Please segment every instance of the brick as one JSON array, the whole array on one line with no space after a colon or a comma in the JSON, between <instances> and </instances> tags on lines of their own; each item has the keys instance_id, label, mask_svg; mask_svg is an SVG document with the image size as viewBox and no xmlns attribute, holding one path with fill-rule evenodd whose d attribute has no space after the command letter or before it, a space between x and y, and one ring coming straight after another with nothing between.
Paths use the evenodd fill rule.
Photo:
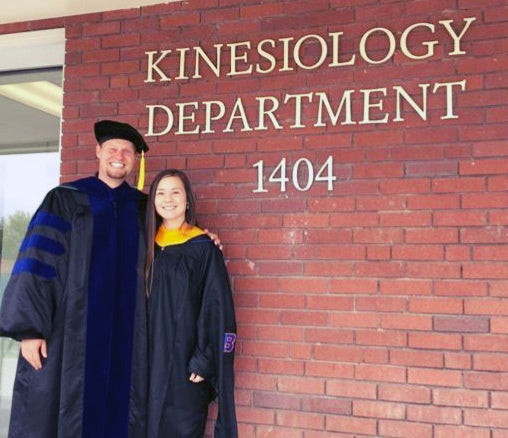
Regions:
<instances>
[{"instance_id":1,"label":"brick","mask_svg":"<svg viewBox=\"0 0 508 438\"><path fill-rule=\"evenodd\" d=\"M392 280L388 279L385 279L380 282L380 290L382 294L389 295L431 295L433 286L431 281L426 280L410 279L396 279Z\"/></svg>"},{"instance_id":2,"label":"brick","mask_svg":"<svg viewBox=\"0 0 508 438\"><path fill-rule=\"evenodd\" d=\"M508 371L508 366L505 355L497 354L482 353L474 354L473 361L473 369L481 371L504 372Z\"/></svg>"},{"instance_id":3,"label":"brick","mask_svg":"<svg viewBox=\"0 0 508 438\"><path fill-rule=\"evenodd\" d=\"M394 315L389 314L387 315L381 315L381 322L380 327L384 329L391 329L414 330L432 330L432 321L431 317L423 315L398 314Z\"/></svg>"},{"instance_id":4,"label":"brick","mask_svg":"<svg viewBox=\"0 0 508 438\"><path fill-rule=\"evenodd\" d=\"M331 295L318 295L316 296L307 296L306 305L306 309L318 310L341 311L349 311L353 310L354 306L353 299L349 297L339 297Z\"/></svg>"},{"instance_id":5,"label":"brick","mask_svg":"<svg viewBox=\"0 0 508 438\"><path fill-rule=\"evenodd\" d=\"M364 356L364 349L356 346L326 345L328 344L322 345L317 344L314 349L315 358L318 360L327 360L334 361L338 360L341 362L354 362L361 361Z\"/></svg>"},{"instance_id":6,"label":"brick","mask_svg":"<svg viewBox=\"0 0 508 438\"><path fill-rule=\"evenodd\" d=\"M433 222L435 226L445 227L450 226L485 226L488 222L487 213L480 211L436 211L433 215Z\"/></svg>"},{"instance_id":7,"label":"brick","mask_svg":"<svg viewBox=\"0 0 508 438\"><path fill-rule=\"evenodd\" d=\"M459 317L449 316L435 316L433 325L435 330L439 332L455 332L462 333L466 332L471 333L488 333L490 328L489 323L489 319L484 317L471 317L463 316Z\"/></svg>"},{"instance_id":8,"label":"brick","mask_svg":"<svg viewBox=\"0 0 508 438\"><path fill-rule=\"evenodd\" d=\"M435 295L440 296L486 296L488 293L488 284L484 281L468 281L461 279L460 280L438 281L434 284Z\"/></svg>"},{"instance_id":9,"label":"brick","mask_svg":"<svg viewBox=\"0 0 508 438\"><path fill-rule=\"evenodd\" d=\"M406 335L402 332L395 331L373 330L358 330L356 336L356 343L359 345L377 345L382 346L386 345L397 346L403 346L407 345Z\"/></svg>"},{"instance_id":10,"label":"brick","mask_svg":"<svg viewBox=\"0 0 508 438\"><path fill-rule=\"evenodd\" d=\"M464 416L464 424L470 426L483 426L495 428L505 428L508 423L508 412L500 410L495 410L465 409Z\"/></svg>"},{"instance_id":11,"label":"brick","mask_svg":"<svg viewBox=\"0 0 508 438\"><path fill-rule=\"evenodd\" d=\"M300 405L300 396L281 394L267 392L257 391L252 395L254 395L253 402L253 406L260 408L267 408L278 409L282 407L288 409L295 410L299 409Z\"/></svg>"},{"instance_id":12,"label":"brick","mask_svg":"<svg viewBox=\"0 0 508 438\"><path fill-rule=\"evenodd\" d=\"M325 424L325 417L322 413L318 413L300 412L297 416L290 412L282 410L277 410L276 415L276 424L286 427L290 427L293 429L311 429L315 430L323 429Z\"/></svg>"},{"instance_id":13,"label":"brick","mask_svg":"<svg viewBox=\"0 0 508 438\"><path fill-rule=\"evenodd\" d=\"M406 381L406 371L404 367L369 364L361 364L356 367L355 379L361 380L382 382L401 383Z\"/></svg>"},{"instance_id":14,"label":"brick","mask_svg":"<svg viewBox=\"0 0 508 438\"><path fill-rule=\"evenodd\" d=\"M357 310L362 311L374 311L383 312L398 312L406 310L407 306L407 302L405 298L393 297L370 297L366 298L358 298L356 301L356 306Z\"/></svg>"},{"instance_id":15,"label":"brick","mask_svg":"<svg viewBox=\"0 0 508 438\"><path fill-rule=\"evenodd\" d=\"M477 408L489 408L489 395L487 391L475 391L464 389L437 388L433 390L433 400L436 405Z\"/></svg>"},{"instance_id":16,"label":"brick","mask_svg":"<svg viewBox=\"0 0 508 438\"><path fill-rule=\"evenodd\" d=\"M508 195L504 193L493 193L471 194L465 193L467 194L462 195L462 207L465 208L483 209L490 208L505 208L508 203Z\"/></svg>"},{"instance_id":17,"label":"brick","mask_svg":"<svg viewBox=\"0 0 508 438\"><path fill-rule=\"evenodd\" d=\"M334 227L343 227L374 226L378 224L378 215L374 213L349 212L347 213L335 213L330 215L330 225ZM338 202L334 202L330 209L338 210L336 207Z\"/></svg>"},{"instance_id":18,"label":"brick","mask_svg":"<svg viewBox=\"0 0 508 438\"><path fill-rule=\"evenodd\" d=\"M401 164L395 163L389 163L387 164L372 164L356 165L353 173L354 177L359 179L368 178L390 178L401 177L403 174L403 168Z\"/></svg>"},{"instance_id":19,"label":"brick","mask_svg":"<svg viewBox=\"0 0 508 438\"><path fill-rule=\"evenodd\" d=\"M286 261L275 261L271 260L267 262L261 261L257 263L256 273L263 276L268 275L302 275L304 271L303 263L290 262ZM247 273L252 273L253 269L252 268L244 272ZM235 269L236 272L241 273L241 270ZM313 275L320 275L318 274L310 274Z\"/></svg>"},{"instance_id":20,"label":"brick","mask_svg":"<svg viewBox=\"0 0 508 438\"><path fill-rule=\"evenodd\" d=\"M274 328L276 327L260 327L256 332L258 340L274 341L299 342L304 339L304 332L303 328L299 327L280 327Z\"/></svg>"},{"instance_id":21,"label":"brick","mask_svg":"<svg viewBox=\"0 0 508 438\"><path fill-rule=\"evenodd\" d=\"M445 161L436 161L429 163L425 162L417 163L410 163L406 165L406 174L410 177L419 177L436 175L441 176L454 176L458 174L457 168L457 164L453 162Z\"/></svg>"},{"instance_id":22,"label":"brick","mask_svg":"<svg viewBox=\"0 0 508 438\"><path fill-rule=\"evenodd\" d=\"M472 334L464 336L464 349L467 351L472 351L497 352L508 352L508 347L507 343L508 337L505 335L490 335Z\"/></svg>"},{"instance_id":23,"label":"brick","mask_svg":"<svg viewBox=\"0 0 508 438\"><path fill-rule=\"evenodd\" d=\"M491 333L508 334L508 318L502 317L491 317L490 319L491 329Z\"/></svg>"},{"instance_id":24,"label":"brick","mask_svg":"<svg viewBox=\"0 0 508 438\"><path fill-rule=\"evenodd\" d=\"M480 159L472 161L465 161L460 164L460 175L476 175L499 174L503 174L506 169L503 168L504 160L496 159Z\"/></svg>"},{"instance_id":25,"label":"brick","mask_svg":"<svg viewBox=\"0 0 508 438\"><path fill-rule=\"evenodd\" d=\"M367 248L367 252L366 259L369 260L389 260L390 258L390 248L387 246L381 246L377 245L379 246L368 246Z\"/></svg>"},{"instance_id":26,"label":"brick","mask_svg":"<svg viewBox=\"0 0 508 438\"><path fill-rule=\"evenodd\" d=\"M407 227L421 227L430 226L432 222L432 218L430 213L426 212L389 212L385 213L379 213L379 220L381 224L386 227L396 226Z\"/></svg>"},{"instance_id":27,"label":"brick","mask_svg":"<svg viewBox=\"0 0 508 438\"><path fill-rule=\"evenodd\" d=\"M451 262L456 261L472 260L471 251L467 246L463 246L459 244L455 245L451 245L446 245L445 250L445 259Z\"/></svg>"},{"instance_id":28,"label":"brick","mask_svg":"<svg viewBox=\"0 0 508 438\"><path fill-rule=\"evenodd\" d=\"M406 263L406 274L411 278L431 278L454 279L459 278L461 274L461 268L460 264L448 262L447 263L437 262L426 262L424 263L416 261L410 261Z\"/></svg>"},{"instance_id":29,"label":"brick","mask_svg":"<svg viewBox=\"0 0 508 438\"><path fill-rule=\"evenodd\" d=\"M377 228L372 228L355 230L353 234L353 242L357 243L382 244L387 242L394 243L399 242L403 242L404 236L404 232L400 229L385 229L375 227Z\"/></svg>"},{"instance_id":30,"label":"brick","mask_svg":"<svg viewBox=\"0 0 508 438\"><path fill-rule=\"evenodd\" d=\"M400 403L392 403L376 401L362 400L353 400L353 415L360 417L386 418L391 419L404 419L406 415L406 408L404 404Z\"/></svg>"},{"instance_id":31,"label":"brick","mask_svg":"<svg viewBox=\"0 0 508 438\"><path fill-rule=\"evenodd\" d=\"M375 435L376 431L376 421L372 419L361 418L349 416L328 416L327 419L327 430L330 432L347 432L356 434Z\"/></svg>"},{"instance_id":32,"label":"brick","mask_svg":"<svg viewBox=\"0 0 508 438\"><path fill-rule=\"evenodd\" d=\"M320 361L313 360L305 364L305 374L309 376L318 377L325 377L329 379L336 378L336 379L340 378L349 379L353 378L354 374L354 365L351 364Z\"/></svg>"},{"instance_id":33,"label":"brick","mask_svg":"<svg viewBox=\"0 0 508 438\"><path fill-rule=\"evenodd\" d=\"M427 178L413 178L401 180L395 179L386 180L380 182L379 187L381 193L390 194L396 194L427 193L430 188L430 180ZM411 151L406 153L411 157L413 156L414 150L409 150ZM407 146L402 150L407 152Z\"/></svg>"},{"instance_id":34,"label":"brick","mask_svg":"<svg viewBox=\"0 0 508 438\"><path fill-rule=\"evenodd\" d=\"M416 368L408 369L408 383L422 385L427 385L449 387L462 387L462 373L459 371L432 369Z\"/></svg>"},{"instance_id":35,"label":"brick","mask_svg":"<svg viewBox=\"0 0 508 438\"><path fill-rule=\"evenodd\" d=\"M276 378L273 376L254 373L240 372L237 376L235 383L235 387L241 389L257 390L268 391L275 391L276 383Z\"/></svg>"},{"instance_id":36,"label":"brick","mask_svg":"<svg viewBox=\"0 0 508 438\"><path fill-rule=\"evenodd\" d=\"M395 210L400 211L405 209L406 205L405 198L401 196L397 196L384 196L366 197L362 197L357 200L357 205L356 209L360 211L366 211L391 210Z\"/></svg>"},{"instance_id":37,"label":"brick","mask_svg":"<svg viewBox=\"0 0 508 438\"><path fill-rule=\"evenodd\" d=\"M140 36L136 33L129 34L113 35L109 34L101 38L102 43L102 47L106 48L119 47L124 48L130 46L138 46L140 41Z\"/></svg>"},{"instance_id":38,"label":"brick","mask_svg":"<svg viewBox=\"0 0 508 438\"><path fill-rule=\"evenodd\" d=\"M444 352L444 367L448 369L460 369L467 370L472 369L472 360L471 355L467 353L455 352Z\"/></svg>"},{"instance_id":39,"label":"brick","mask_svg":"<svg viewBox=\"0 0 508 438\"><path fill-rule=\"evenodd\" d=\"M464 278L469 279L503 279L508 278L508 267L506 263L496 262L478 262L474 263L463 263L463 274Z\"/></svg>"},{"instance_id":40,"label":"brick","mask_svg":"<svg viewBox=\"0 0 508 438\"><path fill-rule=\"evenodd\" d=\"M328 289L328 279L312 278L300 278L296 277L292 278L288 277L289 278L279 278L279 288L280 292L286 291L290 293L292 292L295 293L301 292L306 293L316 292L317 293L325 293Z\"/></svg>"},{"instance_id":41,"label":"brick","mask_svg":"<svg viewBox=\"0 0 508 438\"><path fill-rule=\"evenodd\" d=\"M508 247L504 247L497 245L491 246L482 246L474 249L474 259L478 260L503 261L508 260Z\"/></svg>"},{"instance_id":42,"label":"brick","mask_svg":"<svg viewBox=\"0 0 508 438\"><path fill-rule=\"evenodd\" d=\"M431 351L422 351L414 349L410 350L392 350L390 353L390 364L419 367L429 367L444 368L444 360L443 353Z\"/></svg>"},{"instance_id":43,"label":"brick","mask_svg":"<svg viewBox=\"0 0 508 438\"><path fill-rule=\"evenodd\" d=\"M287 357L288 353L288 346L287 344L271 342L264 342L258 341L255 343L247 342L242 345L242 352L247 355L253 355L265 357L278 358L282 358Z\"/></svg>"},{"instance_id":44,"label":"brick","mask_svg":"<svg viewBox=\"0 0 508 438\"><path fill-rule=\"evenodd\" d=\"M293 343L289 345L289 357L292 359L304 360L309 361L313 355L312 347L310 344L302 343L297 344Z\"/></svg>"},{"instance_id":45,"label":"brick","mask_svg":"<svg viewBox=\"0 0 508 438\"><path fill-rule=\"evenodd\" d=\"M437 210L442 209L457 209L460 204L460 197L456 195L452 194L433 194L429 195L416 195L408 198L408 208L417 210L422 209L433 209Z\"/></svg>"},{"instance_id":46,"label":"brick","mask_svg":"<svg viewBox=\"0 0 508 438\"><path fill-rule=\"evenodd\" d=\"M282 324L292 324L310 326L325 326L327 322L327 312L308 311L304 312L298 311L292 311L288 310L283 312L282 310L280 319Z\"/></svg>"},{"instance_id":47,"label":"brick","mask_svg":"<svg viewBox=\"0 0 508 438\"><path fill-rule=\"evenodd\" d=\"M508 294L508 281L504 281L500 281L492 282L490 285L490 295L494 297L506 297Z\"/></svg>"},{"instance_id":48,"label":"brick","mask_svg":"<svg viewBox=\"0 0 508 438\"><path fill-rule=\"evenodd\" d=\"M332 326L343 327L369 327L373 328L378 326L378 318L375 312L371 313L365 312L366 313L360 312L343 312L341 313L335 313L330 316L330 323Z\"/></svg>"},{"instance_id":49,"label":"brick","mask_svg":"<svg viewBox=\"0 0 508 438\"><path fill-rule=\"evenodd\" d=\"M448 425L444 425L438 424L435 428L434 438L447 438L451 437L472 438L490 438L490 430L486 429L481 429L477 427L454 426Z\"/></svg>"},{"instance_id":50,"label":"brick","mask_svg":"<svg viewBox=\"0 0 508 438\"><path fill-rule=\"evenodd\" d=\"M508 238L504 232L500 230L484 229L480 230L470 229L463 229L460 233L460 238L462 242L467 243L507 243Z\"/></svg>"},{"instance_id":51,"label":"brick","mask_svg":"<svg viewBox=\"0 0 508 438\"><path fill-rule=\"evenodd\" d=\"M252 18L257 19L257 17L263 15L267 16L274 15L280 15L283 9L283 5L275 3L276 4L263 4L255 5L257 4L249 5L245 5L240 8L240 14L241 18L246 18L244 19Z\"/></svg>"},{"instance_id":52,"label":"brick","mask_svg":"<svg viewBox=\"0 0 508 438\"><path fill-rule=\"evenodd\" d=\"M306 304L305 296L301 295L289 294L261 294L257 294L258 303L260 308L267 308L290 309L301 309L305 308L305 302Z\"/></svg>"},{"instance_id":53,"label":"brick","mask_svg":"<svg viewBox=\"0 0 508 438\"><path fill-rule=\"evenodd\" d=\"M108 22L92 23L85 23L81 28L82 36L94 36L101 35L118 34L120 31L121 21L106 21Z\"/></svg>"},{"instance_id":54,"label":"brick","mask_svg":"<svg viewBox=\"0 0 508 438\"><path fill-rule=\"evenodd\" d=\"M273 424L275 416L275 412L271 410L267 409L254 408L248 407L243 407L241 406L236 409L237 413L237 417L243 422L254 424Z\"/></svg>"},{"instance_id":55,"label":"brick","mask_svg":"<svg viewBox=\"0 0 508 438\"><path fill-rule=\"evenodd\" d=\"M431 399L431 390L423 386L403 384L380 383L379 388L379 400L386 400L410 403L425 404L429 404Z\"/></svg>"},{"instance_id":56,"label":"brick","mask_svg":"<svg viewBox=\"0 0 508 438\"><path fill-rule=\"evenodd\" d=\"M261 438L284 438L288 437L295 438L303 438L304 430L297 430L293 428L275 426L271 425L257 425L255 430L247 431L243 434L239 429L239 436L255 436ZM307 431L304 432L307 433Z\"/></svg>"},{"instance_id":57,"label":"brick","mask_svg":"<svg viewBox=\"0 0 508 438\"><path fill-rule=\"evenodd\" d=\"M501 409L506 410L508 407L508 393L504 392L495 392L493 393L492 394L492 408L497 409Z\"/></svg>"},{"instance_id":58,"label":"brick","mask_svg":"<svg viewBox=\"0 0 508 438\"><path fill-rule=\"evenodd\" d=\"M352 265L351 260L364 260L366 257L366 249L364 245L351 245L344 243L339 245L335 244L331 245L326 245L327 242L323 241L323 244L316 251L315 258L322 259L326 259L339 261L342 260L347 260L338 266L343 266L348 272L352 272ZM318 236L314 233L307 233L307 237L312 234L311 238L316 239L316 244L319 241ZM344 242L348 242L351 240L349 232L344 237ZM339 270L336 270L335 275L339 276ZM330 233L338 235L340 233ZM305 266L309 266L308 262ZM349 266L349 270L345 268Z\"/></svg>"},{"instance_id":59,"label":"brick","mask_svg":"<svg viewBox=\"0 0 508 438\"><path fill-rule=\"evenodd\" d=\"M429 313L433 314L437 313L442 314L463 314L463 300L456 298L428 297L430 298L410 298L409 311L416 313Z\"/></svg>"},{"instance_id":60,"label":"brick","mask_svg":"<svg viewBox=\"0 0 508 438\"><path fill-rule=\"evenodd\" d=\"M432 426L428 424L417 423L415 422L410 422L406 420L402 421L388 420L381 420L379 423L379 433L383 436L387 436L399 438L406 438L410 436L413 438L432 438Z\"/></svg>"},{"instance_id":61,"label":"brick","mask_svg":"<svg viewBox=\"0 0 508 438\"><path fill-rule=\"evenodd\" d=\"M408 337L408 345L413 348L439 349L454 350L459 350L462 346L462 340L460 335L436 333L410 333Z\"/></svg>"},{"instance_id":62,"label":"brick","mask_svg":"<svg viewBox=\"0 0 508 438\"><path fill-rule=\"evenodd\" d=\"M305 233L305 242L311 244L319 244L328 245L327 248L332 248L336 252L341 252L345 250L351 250L353 246L344 244L352 243L352 234L350 230L344 229L331 229L326 228L322 229L314 229L308 228ZM362 249L360 246L358 249Z\"/></svg>"},{"instance_id":63,"label":"brick","mask_svg":"<svg viewBox=\"0 0 508 438\"><path fill-rule=\"evenodd\" d=\"M330 282L330 292L336 293L347 294L354 294L358 293L369 294L376 293L378 289L378 281L374 279L365 279L350 278L346 279L332 279Z\"/></svg>"},{"instance_id":64,"label":"brick","mask_svg":"<svg viewBox=\"0 0 508 438\"><path fill-rule=\"evenodd\" d=\"M280 376L278 379L278 390L282 392L309 394L325 394L325 382L323 379L315 378L309 378L305 380L300 379L296 377L286 376Z\"/></svg>"},{"instance_id":65,"label":"brick","mask_svg":"<svg viewBox=\"0 0 508 438\"><path fill-rule=\"evenodd\" d=\"M444 247L441 245L406 245L400 246L394 245L392 248L392 258L395 260L444 260Z\"/></svg>"},{"instance_id":66,"label":"brick","mask_svg":"<svg viewBox=\"0 0 508 438\"><path fill-rule=\"evenodd\" d=\"M424 423L453 424L457 425L461 424L462 418L462 411L458 408L439 406L441 407L431 406L420 405L416 406L408 406L407 411L407 419L411 421L415 421Z\"/></svg>"},{"instance_id":67,"label":"brick","mask_svg":"<svg viewBox=\"0 0 508 438\"><path fill-rule=\"evenodd\" d=\"M317 397L308 396L304 397L301 397L301 404L304 411L321 413L328 414L332 414L351 415L351 404L349 401L336 398L337 397L323 397L321 396Z\"/></svg>"},{"instance_id":68,"label":"brick","mask_svg":"<svg viewBox=\"0 0 508 438\"><path fill-rule=\"evenodd\" d=\"M508 375L505 373L479 372L472 372L466 374L464 380L465 388L486 390L503 391L505 392L508 391Z\"/></svg>"}]
</instances>

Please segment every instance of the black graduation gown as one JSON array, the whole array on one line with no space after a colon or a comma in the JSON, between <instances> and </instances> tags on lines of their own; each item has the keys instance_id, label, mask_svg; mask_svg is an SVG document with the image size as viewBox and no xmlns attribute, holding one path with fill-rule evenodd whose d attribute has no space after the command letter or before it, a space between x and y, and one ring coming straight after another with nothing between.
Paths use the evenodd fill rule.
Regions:
<instances>
[{"instance_id":1,"label":"black graduation gown","mask_svg":"<svg viewBox=\"0 0 508 438\"><path fill-rule=\"evenodd\" d=\"M144 237L141 231L146 196L125 183L113 190L96 177L90 177L58 187L49 192L32 219L4 293L0 315L0 335L17 339L43 338L47 341L48 355L41 370L35 371L20 355L15 380L9 434L11 438L143 437L145 424L147 332L146 321L146 302L143 290Z\"/></svg>"},{"instance_id":2,"label":"black graduation gown","mask_svg":"<svg viewBox=\"0 0 508 438\"><path fill-rule=\"evenodd\" d=\"M218 397L219 409L215 427L215 438L234 438L238 437L235 410L233 360L236 337L236 326L232 296L228 275L221 252L205 234L191 239L185 243L156 249L152 290L149 299L149 341L150 385L148 415L148 438L202 438L205 428L208 404L213 398ZM192 371L205 378L205 382L193 383L188 380Z\"/></svg>"}]
</instances>

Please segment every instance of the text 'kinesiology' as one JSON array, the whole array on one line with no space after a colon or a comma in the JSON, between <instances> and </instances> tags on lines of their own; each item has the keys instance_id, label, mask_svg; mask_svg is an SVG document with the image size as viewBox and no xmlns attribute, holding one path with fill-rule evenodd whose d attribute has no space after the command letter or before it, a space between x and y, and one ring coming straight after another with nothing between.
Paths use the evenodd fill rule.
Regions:
<instances>
[{"instance_id":1,"label":"text 'kinesiology'","mask_svg":"<svg viewBox=\"0 0 508 438\"><path fill-rule=\"evenodd\" d=\"M254 44L250 41L214 44L210 53L197 46L146 52L147 65L146 84L166 84L160 90L172 90L171 84L187 83L216 78L261 77L267 75L289 74L300 71L311 72L320 69L334 70L337 75L337 84L327 84L327 89L257 95L246 89L233 100L223 101L218 94L209 99L175 102L165 101L147 105L148 127L147 136L208 134L307 128L329 128L334 126L380 124L403 122L409 112L426 121L431 113L443 120L460 118L456 107L458 94L466 91L466 79L434 82L424 81L406 86L393 85L359 88L340 87L342 69L367 69L371 66L385 64L397 68L397 62L417 62L443 56L456 57L466 54L464 39L476 17L467 17L456 23L452 20L441 20L437 24L421 22L413 24L397 33L382 27L371 28L357 39L346 40L344 32L330 32L325 36L314 34L274 39L264 39ZM439 45L443 48L437 56L436 49ZM348 50L343 49L347 40ZM352 48L351 41L357 41Z\"/></svg>"}]
</instances>

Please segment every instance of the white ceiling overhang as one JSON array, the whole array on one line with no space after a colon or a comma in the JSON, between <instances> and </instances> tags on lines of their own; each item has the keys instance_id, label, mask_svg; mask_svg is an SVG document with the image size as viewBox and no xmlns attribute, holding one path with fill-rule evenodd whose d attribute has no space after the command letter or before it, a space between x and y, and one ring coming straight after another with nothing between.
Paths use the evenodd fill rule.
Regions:
<instances>
[{"instance_id":1,"label":"white ceiling overhang","mask_svg":"<svg viewBox=\"0 0 508 438\"><path fill-rule=\"evenodd\" d=\"M31 21L43 19L75 15L87 13L133 8L150 5L176 2L181 0L162 1L160 0L110 0L106 1L102 0L52 0L48 1L34 0L25 0L20 2L11 1L7 2L2 2L2 11L0 15L0 24L12 23L23 21Z\"/></svg>"}]
</instances>

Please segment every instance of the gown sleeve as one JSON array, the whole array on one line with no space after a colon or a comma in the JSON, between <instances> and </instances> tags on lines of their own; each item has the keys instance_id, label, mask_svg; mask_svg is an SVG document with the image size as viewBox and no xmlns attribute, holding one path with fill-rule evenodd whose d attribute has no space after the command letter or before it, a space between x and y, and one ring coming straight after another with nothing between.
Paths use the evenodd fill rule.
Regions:
<instances>
[{"instance_id":1,"label":"gown sleeve","mask_svg":"<svg viewBox=\"0 0 508 438\"><path fill-rule=\"evenodd\" d=\"M218 413L215 425L214 438L236 438L238 435L235 409L234 390L234 356L236 337L236 322L230 281L221 251L211 243L205 265L202 306L198 322L198 342L194 354L189 363L188 371L202 375L211 384L218 398Z\"/></svg>"},{"instance_id":2,"label":"gown sleeve","mask_svg":"<svg viewBox=\"0 0 508 438\"><path fill-rule=\"evenodd\" d=\"M55 189L48 193L29 223L27 231L21 246L9 280L3 295L0 311L0 335L18 340L39 338L48 339L52 330L52 321L55 310L61 297L66 269L66 258L71 227L70 221L64 217L64 211L58 190Z\"/></svg>"}]
</instances>

